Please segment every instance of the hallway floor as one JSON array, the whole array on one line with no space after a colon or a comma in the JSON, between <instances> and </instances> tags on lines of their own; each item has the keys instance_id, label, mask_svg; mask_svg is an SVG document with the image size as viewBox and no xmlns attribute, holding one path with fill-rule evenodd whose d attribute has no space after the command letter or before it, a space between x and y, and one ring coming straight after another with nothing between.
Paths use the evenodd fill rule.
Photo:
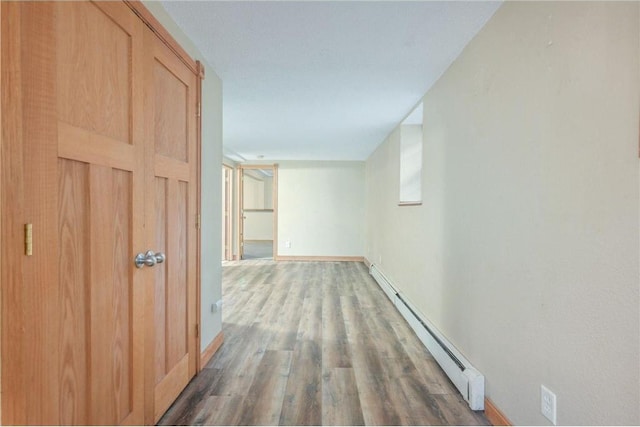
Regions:
<instances>
[{"instance_id":1,"label":"hallway floor","mask_svg":"<svg viewBox=\"0 0 640 427\"><path fill-rule=\"evenodd\" d=\"M271 259L273 259L273 240L264 240L260 241L252 240L245 240L243 247L243 260Z\"/></svg>"},{"instance_id":2,"label":"hallway floor","mask_svg":"<svg viewBox=\"0 0 640 427\"><path fill-rule=\"evenodd\" d=\"M195 378L160 421L165 425L487 425L484 414L472 412L437 364L371 277L363 264L346 262L299 262L242 261L223 263L224 324L225 342L202 372Z\"/></svg>"}]
</instances>

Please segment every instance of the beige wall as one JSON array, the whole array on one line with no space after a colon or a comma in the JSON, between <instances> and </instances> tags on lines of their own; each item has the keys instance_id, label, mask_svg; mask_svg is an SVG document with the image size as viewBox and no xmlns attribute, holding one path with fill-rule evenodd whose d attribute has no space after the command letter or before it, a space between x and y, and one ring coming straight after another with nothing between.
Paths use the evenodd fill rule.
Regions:
<instances>
[{"instance_id":1,"label":"beige wall","mask_svg":"<svg viewBox=\"0 0 640 427\"><path fill-rule=\"evenodd\" d=\"M422 199L422 193L421 188L422 174L421 170L422 164L421 158L422 154L422 124L401 124L399 128L400 138L400 168L399 191L399 202L410 203L420 202Z\"/></svg>"},{"instance_id":2,"label":"beige wall","mask_svg":"<svg viewBox=\"0 0 640 427\"><path fill-rule=\"evenodd\" d=\"M558 424L640 424L639 216L638 133L639 101L639 3L587 2L506 2L424 98L423 205L419 207L397 207L399 138L397 129L367 160L366 254L449 339L486 377L486 394L516 424L550 424L540 413L540 384L544 384L557 394Z\"/></svg>"},{"instance_id":3,"label":"beige wall","mask_svg":"<svg viewBox=\"0 0 640 427\"><path fill-rule=\"evenodd\" d=\"M287 162L279 162L278 183L278 255L289 256L363 256L364 228L364 183L365 175L364 162L337 162L333 161L319 162ZM291 248L286 247L286 241L291 241Z\"/></svg>"},{"instance_id":4,"label":"beige wall","mask_svg":"<svg viewBox=\"0 0 640 427\"><path fill-rule=\"evenodd\" d=\"M203 82L202 93L202 166L202 223L201 233L202 237L201 290L201 346L203 351L222 329L221 312L211 313L210 306L221 298L221 229L220 225L222 220L220 206L222 195L221 189L222 139L222 82L212 67L208 65L190 39L185 35L166 12L159 1L143 0L144 4L160 22L192 57L201 61L205 65L206 77Z\"/></svg>"}]
</instances>

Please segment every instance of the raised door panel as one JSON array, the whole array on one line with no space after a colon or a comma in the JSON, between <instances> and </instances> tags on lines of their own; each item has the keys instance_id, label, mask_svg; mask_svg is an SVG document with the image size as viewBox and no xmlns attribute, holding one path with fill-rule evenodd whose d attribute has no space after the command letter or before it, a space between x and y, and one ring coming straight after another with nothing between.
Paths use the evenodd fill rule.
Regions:
<instances>
[{"instance_id":1,"label":"raised door panel","mask_svg":"<svg viewBox=\"0 0 640 427\"><path fill-rule=\"evenodd\" d=\"M131 60L134 41L132 31L139 23L137 17L121 4L75 2L76 4L58 4L59 18L57 22L58 49L57 53L58 113L59 119L74 126L123 142L131 143L131 135L133 69Z\"/></svg>"},{"instance_id":2,"label":"raised door panel","mask_svg":"<svg viewBox=\"0 0 640 427\"><path fill-rule=\"evenodd\" d=\"M154 388L166 376L167 370L167 352L166 348L167 324L167 317L166 313L167 301L167 268L170 262L166 262L164 266L159 266L155 272L155 280L153 284L154 292L154 325L153 335L155 339L155 349L153 354L155 359L154 382ZM154 177L155 203L154 209L155 217L155 247L161 252L167 254L167 229L168 225L167 218L167 179L160 177Z\"/></svg>"},{"instance_id":3,"label":"raised door panel","mask_svg":"<svg viewBox=\"0 0 640 427\"><path fill-rule=\"evenodd\" d=\"M132 172L65 159L60 159L58 166L59 176L59 277L61 300L61 336L60 340L61 362L61 399L60 415L62 424L120 424L133 412L133 330L132 315L134 300L132 277L132 265L129 253L133 235Z\"/></svg>"},{"instance_id":4,"label":"raised door panel","mask_svg":"<svg viewBox=\"0 0 640 427\"><path fill-rule=\"evenodd\" d=\"M154 143L156 153L184 162L188 162L188 126L187 107L189 92L189 87L164 64L157 57L154 66L154 80L155 86L163 89L155 91L154 102Z\"/></svg>"},{"instance_id":5,"label":"raised door panel","mask_svg":"<svg viewBox=\"0 0 640 427\"><path fill-rule=\"evenodd\" d=\"M88 164L61 159L58 165L59 174L58 183L59 216L58 230L60 238L59 281L62 285L60 301L62 321L60 339L61 353L61 423L70 424L89 419L88 405L82 403L89 390L89 362L86 351L90 339L87 314L87 290L85 284L90 281L88 264L89 258L89 217L87 208L89 197L89 169Z\"/></svg>"}]
</instances>

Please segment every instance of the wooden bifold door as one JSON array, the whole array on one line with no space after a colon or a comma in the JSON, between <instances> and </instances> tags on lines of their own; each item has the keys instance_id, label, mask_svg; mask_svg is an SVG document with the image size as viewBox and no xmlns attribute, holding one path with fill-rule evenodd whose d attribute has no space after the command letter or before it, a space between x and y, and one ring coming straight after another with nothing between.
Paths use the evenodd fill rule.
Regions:
<instances>
[{"instance_id":1,"label":"wooden bifold door","mask_svg":"<svg viewBox=\"0 0 640 427\"><path fill-rule=\"evenodd\" d=\"M197 143L198 73L142 20L140 4L85 2L1 2L2 81L1 198L1 396L3 424L151 424L156 422L196 372L196 275ZM133 261L139 253L144 261L140 269Z\"/></svg>"}]
</instances>

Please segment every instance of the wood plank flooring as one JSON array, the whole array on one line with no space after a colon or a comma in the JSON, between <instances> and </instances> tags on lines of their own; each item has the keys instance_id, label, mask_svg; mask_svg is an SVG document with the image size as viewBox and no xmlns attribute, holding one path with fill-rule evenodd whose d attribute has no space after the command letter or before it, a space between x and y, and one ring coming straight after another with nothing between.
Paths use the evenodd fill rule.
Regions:
<instances>
[{"instance_id":1,"label":"wood plank flooring","mask_svg":"<svg viewBox=\"0 0 640 427\"><path fill-rule=\"evenodd\" d=\"M225 342L201 373L194 379L160 421L163 425L489 425L483 414L472 412L437 364L371 277L363 264L351 262L297 262L243 261L223 263L223 326Z\"/></svg>"}]
</instances>

